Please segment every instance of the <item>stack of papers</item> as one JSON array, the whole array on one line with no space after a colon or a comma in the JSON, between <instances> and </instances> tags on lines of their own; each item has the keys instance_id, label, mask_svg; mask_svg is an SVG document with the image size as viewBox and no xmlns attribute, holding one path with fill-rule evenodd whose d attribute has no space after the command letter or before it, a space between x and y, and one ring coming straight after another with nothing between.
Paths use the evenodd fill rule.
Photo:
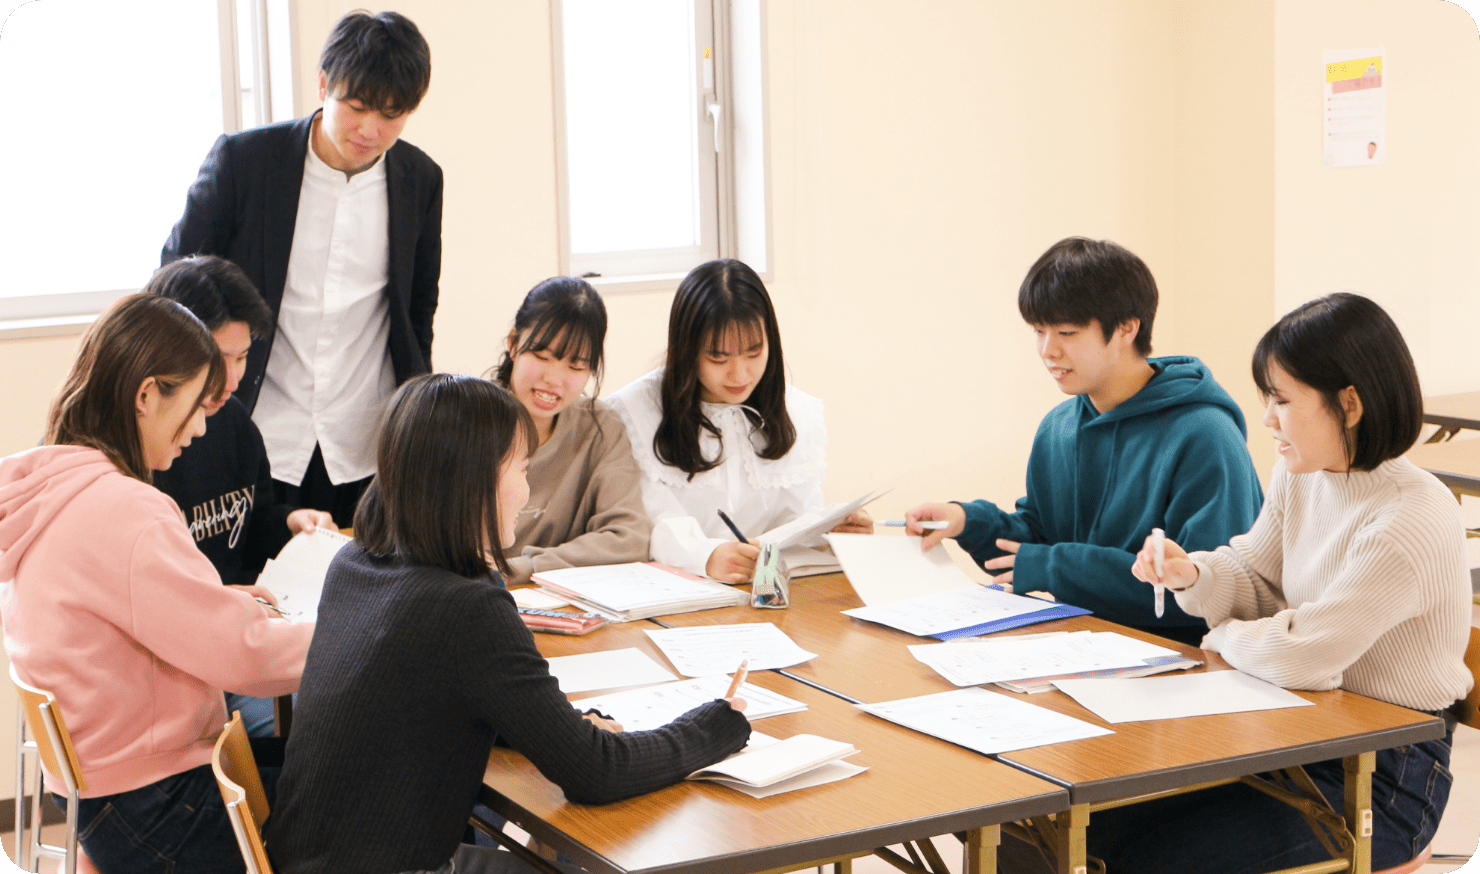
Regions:
<instances>
[{"instance_id":1,"label":"stack of papers","mask_svg":"<svg viewBox=\"0 0 1480 874\"><path fill-rule=\"evenodd\" d=\"M713 780L758 798L835 781L861 773L867 769L839 761L858 752L851 744L805 734L781 740L754 732L747 747L719 763L691 774L690 780Z\"/></svg>"},{"instance_id":2,"label":"stack of papers","mask_svg":"<svg viewBox=\"0 0 1480 874\"><path fill-rule=\"evenodd\" d=\"M646 632L682 675L689 677L703 677L735 670L745 660L750 671L772 670L792 666L815 658L816 654L803 650L783 632L770 622L650 630Z\"/></svg>"},{"instance_id":3,"label":"stack of papers","mask_svg":"<svg viewBox=\"0 0 1480 874\"><path fill-rule=\"evenodd\" d=\"M627 731L639 731L660 728L696 707L723 697L728 690L730 678L722 675L697 679L681 680L660 685L606 694L571 702L580 711L595 709L615 720ZM752 721L762 718L807 710L804 703L749 683L743 683L735 695L746 701L745 717Z\"/></svg>"},{"instance_id":4,"label":"stack of papers","mask_svg":"<svg viewBox=\"0 0 1480 874\"><path fill-rule=\"evenodd\" d=\"M618 621L628 621L678 613L746 604L749 600L749 593L654 562L556 569L533 574L532 580L573 603Z\"/></svg>"},{"instance_id":5,"label":"stack of papers","mask_svg":"<svg viewBox=\"0 0 1480 874\"><path fill-rule=\"evenodd\" d=\"M1112 632L1082 631L914 646L907 647L913 656L959 687L1124 668L1146 668L1148 659L1179 656L1175 651Z\"/></svg>"},{"instance_id":6,"label":"stack of papers","mask_svg":"<svg viewBox=\"0 0 1480 874\"><path fill-rule=\"evenodd\" d=\"M899 629L918 636L929 636L944 640L979 635L1090 612L1074 606L1015 595L994 588L978 586L957 567L942 547L921 551L919 537L881 537L864 535L830 534L826 538L832 544L855 591L867 606L843 611L847 615Z\"/></svg>"},{"instance_id":7,"label":"stack of papers","mask_svg":"<svg viewBox=\"0 0 1480 874\"><path fill-rule=\"evenodd\" d=\"M311 531L300 533L290 540L275 559L267 560L256 584L271 591L278 600L278 608L289 622L315 622L325 577L330 563L339 550L353 539L336 531L317 527Z\"/></svg>"},{"instance_id":8,"label":"stack of papers","mask_svg":"<svg viewBox=\"0 0 1480 874\"><path fill-rule=\"evenodd\" d=\"M977 688L969 688L883 703L857 705L865 712L982 753L993 754L1109 734L1114 732L1005 695Z\"/></svg>"}]
</instances>

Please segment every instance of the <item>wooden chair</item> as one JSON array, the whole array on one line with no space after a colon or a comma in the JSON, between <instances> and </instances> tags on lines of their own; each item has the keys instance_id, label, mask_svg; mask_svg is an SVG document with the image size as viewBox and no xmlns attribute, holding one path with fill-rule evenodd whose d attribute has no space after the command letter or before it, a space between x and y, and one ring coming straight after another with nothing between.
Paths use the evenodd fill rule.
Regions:
<instances>
[{"instance_id":1,"label":"wooden chair","mask_svg":"<svg viewBox=\"0 0 1480 874\"><path fill-rule=\"evenodd\" d=\"M226 726L213 748L212 769L219 789L248 874L272 874L272 867L266 855L259 828L269 815L269 807L246 732L238 710Z\"/></svg>"},{"instance_id":2,"label":"wooden chair","mask_svg":"<svg viewBox=\"0 0 1480 874\"><path fill-rule=\"evenodd\" d=\"M9 674L18 692L17 740L17 788L15 822L15 843L18 861L25 870L37 872L42 857L61 860L65 874L76 874L80 855L77 840L77 824L79 793L86 790L86 784L62 714L52 693L29 685L21 680L12 664ZM68 790L65 845L48 845L41 841L43 769L61 780ZM23 832L25 759L33 750L39 759L31 800L31 836L28 846Z\"/></svg>"},{"instance_id":3,"label":"wooden chair","mask_svg":"<svg viewBox=\"0 0 1480 874\"><path fill-rule=\"evenodd\" d=\"M1458 703L1457 712L1458 723L1480 730L1480 628L1471 627L1469 639L1464 660L1472 675L1473 683L1470 693ZM1420 856L1407 864L1388 869L1373 872L1373 874L1410 874L1417 871L1432 858L1436 861L1465 863L1470 858L1461 856L1433 856L1431 846L1426 848Z\"/></svg>"}]
</instances>

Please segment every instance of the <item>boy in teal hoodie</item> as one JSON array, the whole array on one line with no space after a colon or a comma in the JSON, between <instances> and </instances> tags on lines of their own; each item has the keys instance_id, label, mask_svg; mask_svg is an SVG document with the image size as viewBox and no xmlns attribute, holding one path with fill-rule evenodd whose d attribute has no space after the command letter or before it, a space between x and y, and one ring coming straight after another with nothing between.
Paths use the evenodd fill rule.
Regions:
<instances>
[{"instance_id":1,"label":"boy in teal hoodie","mask_svg":"<svg viewBox=\"0 0 1480 874\"><path fill-rule=\"evenodd\" d=\"M1263 497L1247 448L1243 413L1198 359L1184 356L1150 358L1152 328L1158 296L1154 278L1140 258L1112 242L1073 237L1057 242L1038 259L1019 288L1019 311L1035 330L1039 355L1064 393L1076 396L1053 409L1039 425L1029 460L1026 495L1009 514L988 501L921 505L907 514L909 532L922 535L925 550L952 536L978 562L1019 593L1042 591L1110 620L1196 644L1208 627L1166 598L1165 616L1156 618L1151 591L1129 573L1136 554L1153 527L1164 528L1168 538L1191 549L1212 549L1251 529ZM947 520L944 530L923 531L919 521Z\"/></svg>"}]
</instances>

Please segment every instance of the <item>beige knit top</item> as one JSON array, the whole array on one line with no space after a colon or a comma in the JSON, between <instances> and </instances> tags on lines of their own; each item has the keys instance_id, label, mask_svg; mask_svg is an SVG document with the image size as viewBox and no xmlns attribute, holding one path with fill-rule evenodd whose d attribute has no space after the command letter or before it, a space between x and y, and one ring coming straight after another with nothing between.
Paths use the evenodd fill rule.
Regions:
<instances>
[{"instance_id":1,"label":"beige knit top","mask_svg":"<svg viewBox=\"0 0 1480 874\"><path fill-rule=\"evenodd\" d=\"M594 399L581 399L558 416L551 438L532 455L528 468L529 500L519 515L514 546L506 551L512 571L509 584L529 582L530 574L543 570L647 560L652 526L643 504L639 473L623 423L605 403Z\"/></svg>"},{"instance_id":2,"label":"beige knit top","mask_svg":"<svg viewBox=\"0 0 1480 874\"><path fill-rule=\"evenodd\" d=\"M1252 530L1215 551L1191 553L1200 573L1197 583L1176 596L1184 611L1206 618L1212 628L1202 646L1222 654L1235 668L1283 687L1317 691L1340 688L1403 706L1429 711L1442 709L1467 693L1473 681L1462 660L1469 632L1471 594L1458 503L1435 477L1400 457L1367 472L1290 474L1282 461L1276 465L1265 502Z\"/></svg>"}]
</instances>

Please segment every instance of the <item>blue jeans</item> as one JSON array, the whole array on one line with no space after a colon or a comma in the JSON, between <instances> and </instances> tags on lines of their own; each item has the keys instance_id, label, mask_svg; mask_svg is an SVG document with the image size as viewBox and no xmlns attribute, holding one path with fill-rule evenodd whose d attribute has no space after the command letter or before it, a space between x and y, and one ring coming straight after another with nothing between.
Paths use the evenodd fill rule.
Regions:
<instances>
[{"instance_id":1,"label":"blue jeans","mask_svg":"<svg viewBox=\"0 0 1480 874\"><path fill-rule=\"evenodd\" d=\"M78 815L79 842L88 857L102 874L239 874L246 869L209 764L167 777L138 789L107 796L80 799ZM282 759L282 742L274 740L266 744L252 741L269 804L273 802ZM66 797L53 794L53 799L65 809Z\"/></svg>"},{"instance_id":2,"label":"blue jeans","mask_svg":"<svg viewBox=\"0 0 1480 874\"><path fill-rule=\"evenodd\" d=\"M241 710L244 727L249 737L263 738L276 736L275 713L274 707L275 699L269 698L258 698L226 692L225 696L228 718L236 711Z\"/></svg>"},{"instance_id":3,"label":"blue jeans","mask_svg":"<svg viewBox=\"0 0 1480 874\"><path fill-rule=\"evenodd\" d=\"M1092 814L1088 830L1088 854L1105 860L1107 873L1134 872L1138 874L1249 874L1324 861L1330 858L1303 818L1293 809L1243 784L1234 784ZM1442 740L1378 751L1372 781L1372 869L1396 867L1415 858L1432 839L1449 794L1452 778L1448 769L1452 731ZM998 868L1004 872L1036 872L1053 870L1035 849L1004 834ZM1344 812L1344 778L1341 759L1306 765L1306 772L1335 810Z\"/></svg>"}]
</instances>

